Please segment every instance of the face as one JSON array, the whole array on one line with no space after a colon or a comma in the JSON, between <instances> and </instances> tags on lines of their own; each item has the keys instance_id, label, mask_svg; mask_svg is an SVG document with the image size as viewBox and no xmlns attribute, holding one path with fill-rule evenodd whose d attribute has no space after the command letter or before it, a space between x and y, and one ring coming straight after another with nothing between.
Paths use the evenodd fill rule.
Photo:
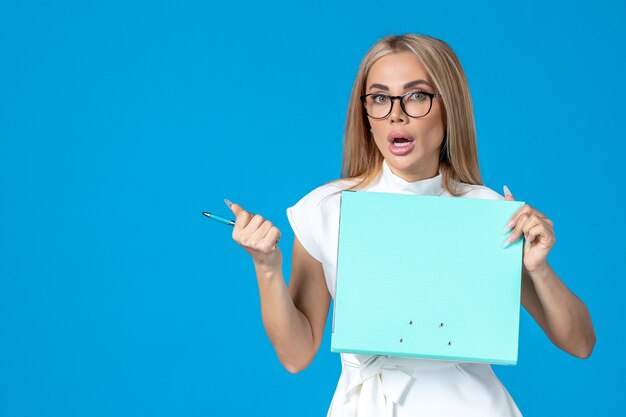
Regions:
<instances>
[{"instance_id":1,"label":"face","mask_svg":"<svg viewBox=\"0 0 626 417\"><path fill-rule=\"evenodd\" d=\"M439 155L445 129L443 117L443 105L440 97L433 97L431 108L427 115L420 118L409 117L402 109L399 100L394 100L392 111L385 119L368 118L375 142L393 173L410 182L437 176L439 164ZM394 53L381 58L373 64L367 77L365 94L378 93L396 96L415 91L438 93L421 62L412 53ZM403 136L411 142L405 147L395 146L392 139L395 136ZM419 93L413 97L423 97Z\"/></svg>"}]
</instances>

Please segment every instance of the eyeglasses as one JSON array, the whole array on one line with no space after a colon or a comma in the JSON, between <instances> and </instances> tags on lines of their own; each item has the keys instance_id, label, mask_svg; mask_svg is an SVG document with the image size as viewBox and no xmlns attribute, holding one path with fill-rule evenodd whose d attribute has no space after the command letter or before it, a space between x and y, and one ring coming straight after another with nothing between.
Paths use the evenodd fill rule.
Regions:
<instances>
[{"instance_id":1,"label":"eyeglasses","mask_svg":"<svg viewBox=\"0 0 626 417\"><path fill-rule=\"evenodd\" d=\"M399 96L392 96L380 93L372 93L360 97L367 115L375 119L384 119L391 113L395 99L399 99L401 108L409 117L418 118L426 116L431 109L433 97L441 97L441 94L435 93L431 93L420 91L412 91Z\"/></svg>"}]
</instances>

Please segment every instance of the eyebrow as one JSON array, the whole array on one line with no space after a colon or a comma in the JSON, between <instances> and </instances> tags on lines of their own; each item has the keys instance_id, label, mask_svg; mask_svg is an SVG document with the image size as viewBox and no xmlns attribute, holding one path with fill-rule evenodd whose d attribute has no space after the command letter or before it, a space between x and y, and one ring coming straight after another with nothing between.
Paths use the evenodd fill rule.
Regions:
<instances>
[{"instance_id":1,"label":"eyebrow","mask_svg":"<svg viewBox=\"0 0 626 417\"><path fill-rule=\"evenodd\" d=\"M424 84L432 88L432 85L426 81L422 79L418 79L418 80L411 81L405 84L404 87L405 90L411 87L413 87L417 85ZM389 90L388 86L382 84L376 83L370 85L369 89L378 88L382 90L389 91Z\"/></svg>"}]
</instances>

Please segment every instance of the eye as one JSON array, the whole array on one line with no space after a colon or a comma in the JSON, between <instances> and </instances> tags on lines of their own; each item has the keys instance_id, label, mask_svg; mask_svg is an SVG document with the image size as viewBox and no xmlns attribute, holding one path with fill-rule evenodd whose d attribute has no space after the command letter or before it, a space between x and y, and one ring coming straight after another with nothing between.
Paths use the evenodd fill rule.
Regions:
<instances>
[{"instance_id":1,"label":"eye","mask_svg":"<svg viewBox=\"0 0 626 417\"><path fill-rule=\"evenodd\" d=\"M380 94L378 95L374 95L373 94L372 99L375 104L385 104L389 100L388 96Z\"/></svg>"},{"instance_id":2,"label":"eye","mask_svg":"<svg viewBox=\"0 0 626 417\"><path fill-rule=\"evenodd\" d=\"M409 100L418 101L423 101L427 96L423 92L419 91L417 91L409 93L408 98Z\"/></svg>"}]
</instances>

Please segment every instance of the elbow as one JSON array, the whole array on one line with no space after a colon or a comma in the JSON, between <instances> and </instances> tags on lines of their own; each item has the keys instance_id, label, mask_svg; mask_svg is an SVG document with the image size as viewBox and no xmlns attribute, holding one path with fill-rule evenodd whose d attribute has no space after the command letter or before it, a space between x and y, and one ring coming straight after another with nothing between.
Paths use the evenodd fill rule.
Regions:
<instances>
[{"instance_id":1,"label":"elbow","mask_svg":"<svg viewBox=\"0 0 626 417\"><path fill-rule=\"evenodd\" d=\"M300 367L293 365L283 365L286 370L291 374L296 374L300 372L306 368L304 367Z\"/></svg>"},{"instance_id":2,"label":"elbow","mask_svg":"<svg viewBox=\"0 0 626 417\"><path fill-rule=\"evenodd\" d=\"M312 362L312 358L300 357L302 358L286 359L281 359L280 361L284 368L291 374L296 374L301 372L307 368L310 364Z\"/></svg>"},{"instance_id":3,"label":"elbow","mask_svg":"<svg viewBox=\"0 0 626 417\"><path fill-rule=\"evenodd\" d=\"M590 357L592 353L596 343L596 338L594 333L592 336L587 339L575 352L571 352L573 356L574 356L580 359L586 359Z\"/></svg>"},{"instance_id":4,"label":"elbow","mask_svg":"<svg viewBox=\"0 0 626 417\"><path fill-rule=\"evenodd\" d=\"M585 350L582 350L578 352L572 353L572 355L579 359L586 359L590 357L592 353L593 348Z\"/></svg>"},{"instance_id":5,"label":"elbow","mask_svg":"<svg viewBox=\"0 0 626 417\"><path fill-rule=\"evenodd\" d=\"M276 350L278 358L283 367L291 374L296 374L301 372L307 368L312 362L316 354L318 346L310 345L306 346L302 345L297 348L292 348L288 350L278 349Z\"/></svg>"},{"instance_id":6,"label":"elbow","mask_svg":"<svg viewBox=\"0 0 626 417\"><path fill-rule=\"evenodd\" d=\"M306 364L285 363L283 363L283 367L291 374L295 374L299 373L308 367L308 363Z\"/></svg>"}]
</instances>

